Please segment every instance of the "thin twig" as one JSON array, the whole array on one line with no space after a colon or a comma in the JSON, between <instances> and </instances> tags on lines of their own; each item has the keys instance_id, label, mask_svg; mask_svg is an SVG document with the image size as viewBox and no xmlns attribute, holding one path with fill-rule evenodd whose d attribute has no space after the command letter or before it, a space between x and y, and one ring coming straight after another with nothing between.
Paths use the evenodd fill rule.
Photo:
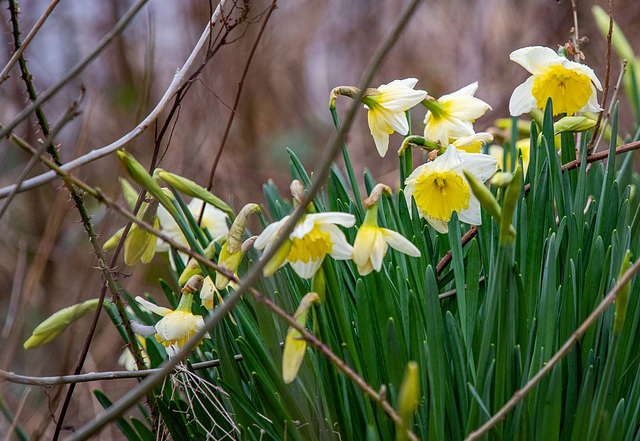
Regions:
<instances>
[{"instance_id":1,"label":"thin twig","mask_svg":"<svg viewBox=\"0 0 640 441\"><path fill-rule=\"evenodd\" d=\"M576 62L580 62L580 51L579 46L580 42L579 37L578 18L577 13L577 0L571 0L572 11L574 24L572 36L573 44L575 50L574 61Z\"/></svg>"},{"instance_id":2,"label":"thin twig","mask_svg":"<svg viewBox=\"0 0 640 441\"><path fill-rule=\"evenodd\" d=\"M62 169L67 172L71 171L108 155L131 142L147 130L156 120L175 95L190 79L185 80L187 72L193 65L209 37L214 25L218 20L227 0L221 0L207 24L201 36L181 68L177 71L168 87L154 109L133 129L117 140L107 145L89 152L65 164ZM48 172L25 181L18 192L26 191L49 182L57 177L56 173ZM7 197L13 186L9 186L0 189L0 198ZM0 135L5 136L11 130L6 128L0 131Z\"/></svg>"},{"instance_id":3,"label":"thin twig","mask_svg":"<svg viewBox=\"0 0 640 441\"><path fill-rule=\"evenodd\" d=\"M35 154L33 154L18 177L15 184L14 189L3 202L0 208L0 219L1 219L16 194L16 190L25 179L29 173L38 162L41 156L48 150L55 149L54 144L54 139L63 127L81 113L76 110L84 95L84 90L81 90L81 94L77 101L72 102L63 116L56 126L47 135L47 137ZM46 121L43 114L42 116L43 120L42 127L46 127Z\"/></svg>"},{"instance_id":4,"label":"thin twig","mask_svg":"<svg viewBox=\"0 0 640 441\"><path fill-rule=\"evenodd\" d=\"M26 108L21 111L16 117L0 130L0 139L7 136L36 109L53 97L59 90L72 80L86 68L128 25L142 7L146 4L148 0L138 0L100 41L93 51L80 61L73 67L56 83L44 92Z\"/></svg>"},{"instance_id":5,"label":"thin twig","mask_svg":"<svg viewBox=\"0 0 640 441\"><path fill-rule=\"evenodd\" d=\"M237 84L237 90L231 112L227 121L226 127L211 168L207 186L207 190L211 190L215 173L230 131L234 119L237 113L240 98L250 65L252 61L269 19L276 6L277 0L273 0L267 11L264 19L248 56L245 66L240 79ZM200 217L201 219L205 208L203 204L201 216Z\"/></svg>"},{"instance_id":6,"label":"thin twig","mask_svg":"<svg viewBox=\"0 0 640 441\"><path fill-rule=\"evenodd\" d=\"M603 114L608 94L611 62L612 39L613 25L613 15L612 0L608 0L608 11L610 19L609 24L609 28L607 36L607 45L604 87L601 105L602 110L599 112L597 121L594 129L593 136L587 146L587 152L590 154L594 146L594 142L596 139L600 129Z\"/></svg>"},{"instance_id":7,"label":"thin twig","mask_svg":"<svg viewBox=\"0 0 640 441\"><path fill-rule=\"evenodd\" d=\"M71 439L76 440L86 439L97 432L106 424L119 416L130 407L137 403L140 397L151 390L173 371L174 366L197 346L206 333L215 327L223 317L229 314L246 291L257 292L250 287L260 276L264 267L287 238L297 222L303 215L307 206L323 184L330 170L331 164L342 142L354 119L360 97L358 95L350 108L344 124L335 137L326 154L323 162L312 186L300 205L293 212L281 231L273 246L250 270L240 283L239 289L227 297L227 301L216 310L206 321L204 326L196 333L187 342L174 357L164 362L159 372L148 377L111 406L100 416L89 422L74 433ZM375 73L397 39L415 10L420 0L413 0L393 26L371 60L363 76L360 89L362 94L373 78ZM300 331L303 336L316 339L294 320L289 324ZM371 389L365 391L372 399L380 398L379 394ZM399 418L394 409L390 407L384 409L391 418L394 413ZM343 371L347 376L354 371ZM327 349L325 346L318 349ZM340 369L341 365L335 365Z\"/></svg>"},{"instance_id":8,"label":"thin twig","mask_svg":"<svg viewBox=\"0 0 640 441\"><path fill-rule=\"evenodd\" d=\"M8 73L22 55L24 51L30 43L59 2L61 0L52 0L48 7L38 19L30 31L25 38L20 47L16 49L12 56L0 73L0 84L9 78Z\"/></svg>"},{"instance_id":9,"label":"thin twig","mask_svg":"<svg viewBox=\"0 0 640 441\"><path fill-rule=\"evenodd\" d=\"M546 376L561 359L569 353L580 338L596 321L604 312L616 299L619 292L627 283L630 283L635 274L640 268L640 259L638 259L631 268L627 270L614 287L603 299L589 316L573 333L569 338L562 346L523 388L518 390L505 404L500 410L496 413L484 424L478 429L470 434L466 439L468 441L479 439L493 427L501 421L505 419L506 415Z\"/></svg>"},{"instance_id":10,"label":"thin twig","mask_svg":"<svg viewBox=\"0 0 640 441\"><path fill-rule=\"evenodd\" d=\"M623 60L621 67L620 73L616 82L609 105L606 116L602 125L606 129L609 119L614 107L623 77L626 71L627 60ZM604 135L606 130L602 130L599 134L597 141L595 142L593 152L595 153L598 151L600 143Z\"/></svg>"}]
</instances>

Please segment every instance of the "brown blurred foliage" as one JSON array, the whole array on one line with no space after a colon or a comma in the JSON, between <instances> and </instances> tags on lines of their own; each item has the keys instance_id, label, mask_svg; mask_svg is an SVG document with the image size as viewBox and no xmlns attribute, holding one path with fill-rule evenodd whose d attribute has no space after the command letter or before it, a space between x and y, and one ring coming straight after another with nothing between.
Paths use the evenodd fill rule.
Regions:
<instances>
[{"instance_id":1,"label":"brown blurred foliage","mask_svg":"<svg viewBox=\"0 0 640 441\"><path fill-rule=\"evenodd\" d=\"M272 17L249 72L236 117L214 181L214 193L239 207L248 202L262 203L261 186L270 178L284 191L289 183L288 146L311 171L333 132L328 106L329 90L338 85L356 85L364 67L403 6L404 0L281 1ZM53 375L71 372L91 320L83 320L70 332L47 346L25 353L21 344L40 321L63 306L97 296L102 282L85 233L78 223L79 216L59 180L17 196L0 224L0 349L0 368L32 375ZM570 1L449 0L425 1L376 76L375 86L399 78L418 77L418 87L437 97L478 80L478 96L492 105L494 109L477 122L477 131L488 128L496 118L508 116L507 104L512 90L526 78L526 72L507 58L511 50L530 45L562 46L570 37L573 20ZM43 108L51 121L56 121L77 94L80 83L88 89L81 116L66 127L58 138L63 162L111 142L135 126L155 105L195 43L213 8L206 0L156 1L149 2L127 30L76 80ZM234 31L232 39L216 54L184 99L162 147L167 150L159 166L205 185L236 93L236 87L268 1L252 1L248 22ZM38 92L42 92L86 54L134 1L130 0L61 2L25 54ZM384 160L378 157L368 131L365 112L360 112L347 142L358 177L366 167L384 182L395 187L398 179L394 146L400 146L400 135L392 135L390 150ZM59 388L33 389L18 420L28 432L50 437L50 415L57 415ZM115 369L123 345L107 317L103 315L84 371ZM114 400L132 385L129 381L79 385L66 424L77 427L101 410L89 391L101 387ZM606 41L595 28L590 9L595 1L579 1L579 33L591 40L581 48L600 79L604 79ZM128 274L123 284L134 296L146 291L159 294L157 276L167 276L167 264L158 256L151 266L128 268L122 263L118 270ZM116 177L123 173L113 155L82 169L75 174L117 198L120 192ZM0 123L6 123L25 106L27 98L16 67L9 80L0 86ZM635 0L614 1L615 18L638 53L640 4ZM0 144L0 185L13 183L29 157L5 139ZM123 220L87 199L97 229L104 241L123 224ZM20 17L23 37L46 7L48 0L23 1ZM144 165L148 164L153 150L153 128L127 147ZM26 387L0 383L0 393L14 412ZM6 7L0 23L4 30L0 58L8 61L13 45ZM33 117L16 131L32 143L41 135ZM631 117L628 103L622 98L621 135L628 133ZM414 134L420 134L424 113L417 107L412 116ZM620 62L614 54L611 71L612 83L618 77ZM105 439L120 439L116 429L108 429L100 435ZM0 416L0 438L7 429L7 422ZM347 98L338 99L338 108L343 111Z\"/></svg>"}]
</instances>

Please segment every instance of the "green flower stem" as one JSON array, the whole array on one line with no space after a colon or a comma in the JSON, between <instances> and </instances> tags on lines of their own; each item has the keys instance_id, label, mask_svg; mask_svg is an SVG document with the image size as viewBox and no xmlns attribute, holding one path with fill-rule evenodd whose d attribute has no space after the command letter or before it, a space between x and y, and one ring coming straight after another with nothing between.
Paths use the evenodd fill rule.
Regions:
<instances>
[{"instance_id":1,"label":"green flower stem","mask_svg":"<svg viewBox=\"0 0 640 441\"><path fill-rule=\"evenodd\" d=\"M404 149L399 154L400 186L401 190L405 188L405 181L408 176L412 173L413 169L413 158L411 150ZM410 110L406 110L405 114L409 128L407 134L404 139L411 137L411 123Z\"/></svg>"},{"instance_id":2,"label":"green flower stem","mask_svg":"<svg viewBox=\"0 0 640 441\"><path fill-rule=\"evenodd\" d=\"M350 159L347 147L346 142L343 141L342 146L342 153L345 164L346 169L351 187L354 195L356 205L361 212L364 210L361 196L354 171ZM333 122L337 132L341 131L340 130L340 124L335 105L335 102L332 101L330 108L331 113Z\"/></svg>"}]
</instances>

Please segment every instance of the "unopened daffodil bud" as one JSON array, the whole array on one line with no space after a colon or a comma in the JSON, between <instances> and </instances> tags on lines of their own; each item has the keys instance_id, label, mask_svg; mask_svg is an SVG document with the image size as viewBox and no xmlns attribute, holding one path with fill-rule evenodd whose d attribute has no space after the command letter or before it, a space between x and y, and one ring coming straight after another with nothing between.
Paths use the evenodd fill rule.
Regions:
<instances>
[{"instance_id":1,"label":"unopened daffodil bud","mask_svg":"<svg viewBox=\"0 0 640 441\"><path fill-rule=\"evenodd\" d=\"M513 243L515 239L515 234L513 234L512 218L519 198L521 193L522 166L518 165L513 175L513 179L506 189L505 195L503 200L502 213L500 224L500 242L502 246Z\"/></svg>"},{"instance_id":2,"label":"unopened daffodil bud","mask_svg":"<svg viewBox=\"0 0 640 441\"><path fill-rule=\"evenodd\" d=\"M421 254L417 247L399 233L378 226L378 201L381 194L390 189L386 186L382 184L378 184L372 191L370 197L364 202L367 209L364 222L359 229L353 246L352 257L358 268L359 274L365 276L374 270L378 272L381 270L383 260L389 246L403 253L413 257L419 257Z\"/></svg>"},{"instance_id":3,"label":"unopened daffodil bud","mask_svg":"<svg viewBox=\"0 0 640 441\"><path fill-rule=\"evenodd\" d=\"M254 203L250 203L245 205L235 219L229 230L227 237L227 245L228 251L232 254L240 250L243 240L249 215L256 213L260 213L260 206Z\"/></svg>"},{"instance_id":4,"label":"unopened daffodil bud","mask_svg":"<svg viewBox=\"0 0 640 441\"><path fill-rule=\"evenodd\" d=\"M25 349L32 349L43 345L53 340L62 334L73 322L86 315L94 313L99 304L99 299L92 299L84 302L67 307L55 313L41 323L34 329L30 338L23 345Z\"/></svg>"},{"instance_id":5,"label":"unopened daffodil bud","mask_svg":"<svg viewBox=\"0 0 640 441\"><path fill-rule=\"evenodd\" d=\"M182 273L180 275L178 282L180 286L185 285L190 278L195 275L201 274L201 270L199 262L196 259L190 258ZM212 259L215 254L217 241L212 241L204 250L204 256L208 258L208 259Z\"/></svg>"},{"instance_id":6,"label":"unopened daffodil bud","mask_svg":"<svg viewBox=\"0 0 640 441\"><path fill-rule=\"evenodd\" d=\"M491 185L495 187L502 188L506 187L510 184L513 179L513 175L511 173L503 172L496 172L491 179Z\"/></svg>"},{"instance_id":7,"label":"unopened daffodil bud","mask_svg":"<svg viewBox=\"0 0 640 441\"><path fill-rule=\"evenodd\" d=\"M301 204L304 198L305 192L304 186L303 185L301 181L297 180L293 180L290 185L290 192L293 198L297 204Z\"/></svg>"},{"instance_id":8,"label":"unopened daffodil bud","mask_svg":"<svg viewBox=\"0 0 640 441\"><path fill-rule=\"evenodd\" d=\"M224 301L221 294L209 276L204 278L204 279L200 293L201 302L204 307L210 310L214 309L214 298L217 299L218 305L223 305ZM237 323L234 318L230 313L228 316L233 324L237 326Z\"/></svg>"},{"instance_id":9,"label":"unopened daffodil bud","mask_svg":"<svg viewBox=\"0 0 640 441\"><path fill-rule=\"evenodd\" d=\"M250 249L254 246L255 241L257 240L258 236L252 236L246 240L242 243L241 250L242 254L244 255L248 253Z\"/></svg>"},{"instance_id":10,"label":"unopened daffodil bud","mask_svg":"<svg viewBox=\"0 0 640 441\"><path fill-rule=\"evenodd\" d=\"M119 242L120 241L126 227L122 227L111 237L103 244L103 250L106 251L116 248L116 247Z\"/></svg>"},{"instance_id":11,"label":"unopened daffodil bud","mask_svg":"<svg viewBox=\"0 0 640 441\"><path fill-rule=\"evenodd\" d=\"M554 124L554 134L558 135L557 134L565 132L582 132L588 130L592 128L596 125L596 122L583 116L567 116L562 118Z\"/></svg>"},{"instance_id":12,"label":"unopened daffodil bud","mask_svg":"<svg viewBox=\"0 0 640 441\"><path fill-rule=\"evenodd\" d=\"M410 361L407 365L404 377L399 390L398 397L398 411L401 421L400 427L398 427L397 436L398 440L407 440L407 434L411 427L413 417L418 407L420 396L420 375L418 365L415 361Z\"/></svg>"},{"instance_id":13,"label":"unopened daffodil bud","mask_svg":"<svg viewBox=\"0 0 640 441\"><path fill-rule=\"evenodd\" d=\"M173 213L176 211L170 199L162 190L157 182L147 171L131 154L124 150L117 151L118 158L128 175L139 185L150 193L154 197L169 211Z\"/></svg>"},{"instance_id":14,"label":"unopened daffodil bud","mask_svg":"<svg viewBox=\"0 0 640 441\"><path fill-rule=\"evenodd\" d=\"M413 147L417 147L422 149L428 152L435 151L439 153L443 153L446 148L444 148L439 144L435 142L427 140L427 139L421 136L416 135L412 135L406 137L403 141L398 151L398 155L400 156L409 148Z\"/></svg>"},{"instance_id":15,"label":"unopened daffodil bud","mask_svg":"<svg viewBox=\"0 0 640 441\"><path fill-rule=\"evenodd\" d=\"M204 279L202 275L195 275L190 277L186 284L182 287L181 292L183 294L188 294L186 293L194 294L200 290Z\"/></svg>"},{"instance_id":16,"label":"unopened daffodil bud","mask_svg":"<svg viewBox=\"0 0 640 441\"><path fill-rule=\"evenodd\" d=\"M140 228L137 224L133 224L125 240L124 247L124 261L128 266L132 266L141 261L146 264L150 262L155 254L157 240L156 236ZM157 218L158 202L154 199L144 207L140 219L146 223L153 225L155 229L159 229L159 223Z\"/></svg>"},{"instance_id":17,"label":"unopened daffodil bud","mask_svg":"<svg viewBox=\"0 0 640 441\"><path fill-rule=\"evenodd\" d=\"M193 181L178 175L166 171L162 169L156 169L153 175L162 180L183 194L200 199L210 204L226 213L231 218L233 218L234 214L233 210L223 201Z\"/></svg>"},{"instance_id":18,"label":"unopened daffodil bud","mask_svg":"<svg viewBox=\"0 0 640 441\"><path fill-rule=\"evenodd\" d=\"M121 185L123 192L124 197L126 202L129 207L133 210L136 204L138 198L138 194L131 184L124 178L120 177L118 179Z\"/></svg>"},{"instance_id":19,"label":"unopened daffodil bud","mask_svg":"<svg viewBox=\"0 0 640 441\"><path fill-rule=\"evenodd\" d=\"M630 282L627 282L620 290L617 296L614 320L614 335L618 335L622 329L626 315L630 291ZM630 264L631 252L627 249L617 280L619 281L629 268Z\"/></svg>"},{"instance_id":20,"label":"unopened daffodil bud","mask_svg":"<svg viewBox=\"0 0 640 441\"><path fill-rule=\"evenodd\" d=\"M241 247L234 253L229 253L228 248L229 242L226 242L222 247L219 255L218 266L223 267L231 273L236 273L242 259L242 254ZM216 287L219 289L224 289L229 283L230 279L219 271L216 275Z\"/></svg>"},{"instance_id":21,"label":"unopened daffodil bud","mask_svg":"<svg viewBox=\"0 0 640 441\"><path fill-rule=\"evenodd\" d=\"M341 86L333 89L330 94L330 104L329 102L330 109L335 109L335 102L338 95L346 96L351 98L355 98L359 93L359 89L355 87L349 86Z\"/></svg>"},{"instance_id":22,"label":"unopened daffodil bud","mask_svg":"<svg viewBox=\"0 0 640 441\"><path fill-rule=\"evenodd\" d=\"M384 184L378 183L371 191L369 197L363 200L363 205L365 209L368 209L379 203L380 197L384 194L391 195L391 188Z\"/></svg>"},{"instance_id":23,"label":"unopened daffodil bud","mask_svg":"<svg viewBox=\"0 0 640 441\"><path fill-rule=\"evenodd\" d=\"M288 384L292 382L296 377L304 357L306 351L307 343L298 330L289 326L284 346L283 355L283 380ZM317 293L311 292L304 296L293 317L299 325L304 327L307 321L310 307L319 300Z\"/></svg>"}]
</instances>

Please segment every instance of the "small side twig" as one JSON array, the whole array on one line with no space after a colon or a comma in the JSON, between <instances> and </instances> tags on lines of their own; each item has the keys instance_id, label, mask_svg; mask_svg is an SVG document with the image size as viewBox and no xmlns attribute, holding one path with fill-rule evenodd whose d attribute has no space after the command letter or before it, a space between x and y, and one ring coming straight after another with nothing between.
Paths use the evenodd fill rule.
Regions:
<instances>
[{"instance_id":1,"label":"small side twig","mask_svg":"<svg viewBox=\"0 0 640 441\"><path fill-rule=\"evenodd\" d=\"M610 19L607 37L607 48L606 57L605 74L603 95L601 105L602 110L599 112L597 121L594 129L593 136L587 146L587 152L591 153L594 146L594 142L598 135L601 125L604 108L606 104L609 86L611 61L613 22L613 13L612 0L608 0L608 11Z\"/></svg>"}]
</instances>

